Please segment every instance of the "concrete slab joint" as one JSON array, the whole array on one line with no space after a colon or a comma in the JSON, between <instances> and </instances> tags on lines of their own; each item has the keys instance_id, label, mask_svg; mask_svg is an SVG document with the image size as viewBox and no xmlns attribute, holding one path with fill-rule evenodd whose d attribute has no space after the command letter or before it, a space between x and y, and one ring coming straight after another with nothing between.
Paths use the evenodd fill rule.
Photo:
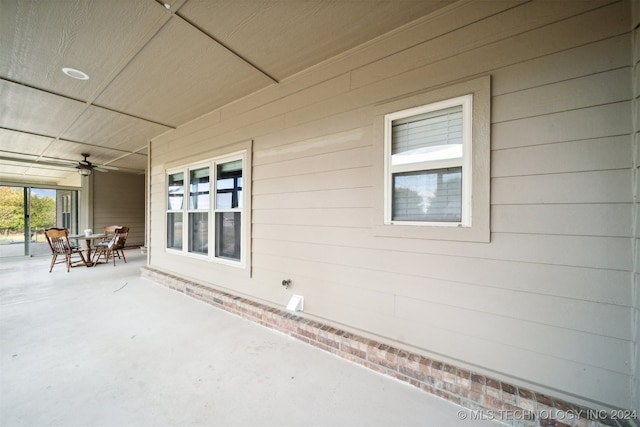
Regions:
<instances>
[{"instance_id":1,"label":"concrete slab joint","mask_svg":"<svg viewBox=\"0 0 640 427\"><path fill-rule=\"evenodd\" d=\"M155 282L272 329L288 335L303 342L383 374L408 383L426 392L440 397L468 409L471 414L492 414L493 419L515 426L553 426L596 427L605 426L630 427L634 425L630 421L611 418L607 413L552 397L439 361L431 359L419 354L382 343L308 319L290 312L270 307L175 276L154 268L147 266L142 269L142 276Z\"/></svg>"}]
</instances>

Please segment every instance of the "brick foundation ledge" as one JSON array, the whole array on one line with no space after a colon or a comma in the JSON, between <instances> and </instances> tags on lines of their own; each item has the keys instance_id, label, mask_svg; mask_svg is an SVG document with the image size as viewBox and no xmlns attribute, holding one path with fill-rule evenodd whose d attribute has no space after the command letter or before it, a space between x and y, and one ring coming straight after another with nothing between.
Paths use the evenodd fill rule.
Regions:
<instances>
[{"instance_id":1,"label":"brick foundation ledge","mask_svg":"<svg viewBox=\"0 0 640 427\"><path fill-rule=\"evenodd\" d=\"M445 399L465 408L463 417L470 419L493 419L509 425L527 427L533 426L556 427L572 426L579 427L598 427L605 426L628 427L639 425L628 411L596 410L558 399L414 353L378 342L281 310L263 305L242 297L219 291L147 266L141 269L142 275L150 280L287 335L383 374L411 384L427 392Z\"/></svg>"}]
</instances>

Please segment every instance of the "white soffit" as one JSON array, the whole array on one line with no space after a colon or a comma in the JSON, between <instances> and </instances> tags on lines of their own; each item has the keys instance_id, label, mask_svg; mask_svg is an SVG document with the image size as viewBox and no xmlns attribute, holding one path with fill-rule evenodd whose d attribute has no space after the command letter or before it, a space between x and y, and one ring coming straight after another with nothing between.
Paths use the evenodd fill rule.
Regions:
<instances>
[{"instance_id":1,"label":"white soffit","mask_svg":"<svg viewBox=\"0 0 640 427\"><path fill-rule=\"evenodd\" d=\"M179 18L174 17L114 81L101 96L96 99L96 104L169 126L176 126L206 113L231 101L246 95L272 83L268 78L208 37Z\"/></svg>"},{"instance_id":2,"label":"white soffit","mask_svg":"<svg viewBox=\"0 0 640 427\"><path fill-rule=\"evenodd\" d=\"M5 0L1 2L0 25L0 76L46 91L86 101L99 92L114 72L118 72L123 65L126 53L137 51L150 35L168 17L165 8L153 1L107 1L103 0L63 1ZM89 80L81 81L70 78L61 72L63 67L77 68L90 76Z\"/></svg>"},{"instance_id":3,"label":"white soffit","mask_svg":"<svg viewBox=\"0 0 640 427\"><path fill-rule=\"evenodd\" d=\"M68 131L63 134L61 138L73 141L90 141L95 145L133 152L146 145L151 138L170 129L166 126L125 115L99 107L90 106Z\"/></svg>"},{"instance_id":4,"label":"white soffit","mask_svg":"<svg viewBox=\"0 0 640 427\"><path fill-rule=\"evenodd\" d=\"M44 136L56 136L61 134L65 129L80 113L84 107L83 103L17 84L0 80L0 127L11 130L23 131Z\"/></svg>"},{"instance_id":5,"label":"white soffit","mask_svg":"<svg viewBox=\"0 0 640 427\"><path fill-rule=\"evenodd\" d=\"M246 0L231 2L227 0L189 0L177 11L180 15L269 75L279 81L412 21L452 2L451 0L370 0L364 1L342 0L307 0L301 1L279 0Z\"/></svg>"}]
</instances>

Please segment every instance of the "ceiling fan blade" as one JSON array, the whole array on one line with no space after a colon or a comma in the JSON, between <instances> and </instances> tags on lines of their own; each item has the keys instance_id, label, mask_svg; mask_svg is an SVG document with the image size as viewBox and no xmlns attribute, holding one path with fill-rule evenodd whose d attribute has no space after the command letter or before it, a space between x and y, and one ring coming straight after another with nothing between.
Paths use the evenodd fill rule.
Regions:
<instances>
[{"instance_id":1,"label":"ceiling fan blade","mask_svg":"<svg viewBox=\"0 0 640 427\"><path fill-rule=\"evenodd\" d=\"M105 173L110 171L101 166L94 166L92 169L99 172L102 172Z\"/></svg>"}]
</instances>

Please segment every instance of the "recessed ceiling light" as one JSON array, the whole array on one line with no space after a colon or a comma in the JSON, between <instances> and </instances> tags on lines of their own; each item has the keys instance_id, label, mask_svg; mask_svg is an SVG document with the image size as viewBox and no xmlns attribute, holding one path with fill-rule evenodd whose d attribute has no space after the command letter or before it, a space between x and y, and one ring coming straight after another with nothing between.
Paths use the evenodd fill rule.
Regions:
<instances>
[{"instance_id":1,"label":"recessed ceiling light","mask_svg":"<svg viewBox=\"0 0 640 427\"><path fill-rule=\"evenodd\" d=\"M89 76L85 73L82 71L72 68L64 67L66 68L62 68L63 73L72 78L80 80L88 80Z\"/></svg>"},{"instance_id":2,"label":"recessed ceiling light","mask_svg":"<svg viewBox=\"0 0 640 427\"><path fill-rule=\"evenodd\" d=\"M164 7L168 10L170 10L171 6L170 3L166 2L162 4L164 5Z\"/></svg>"}]
</instances>

